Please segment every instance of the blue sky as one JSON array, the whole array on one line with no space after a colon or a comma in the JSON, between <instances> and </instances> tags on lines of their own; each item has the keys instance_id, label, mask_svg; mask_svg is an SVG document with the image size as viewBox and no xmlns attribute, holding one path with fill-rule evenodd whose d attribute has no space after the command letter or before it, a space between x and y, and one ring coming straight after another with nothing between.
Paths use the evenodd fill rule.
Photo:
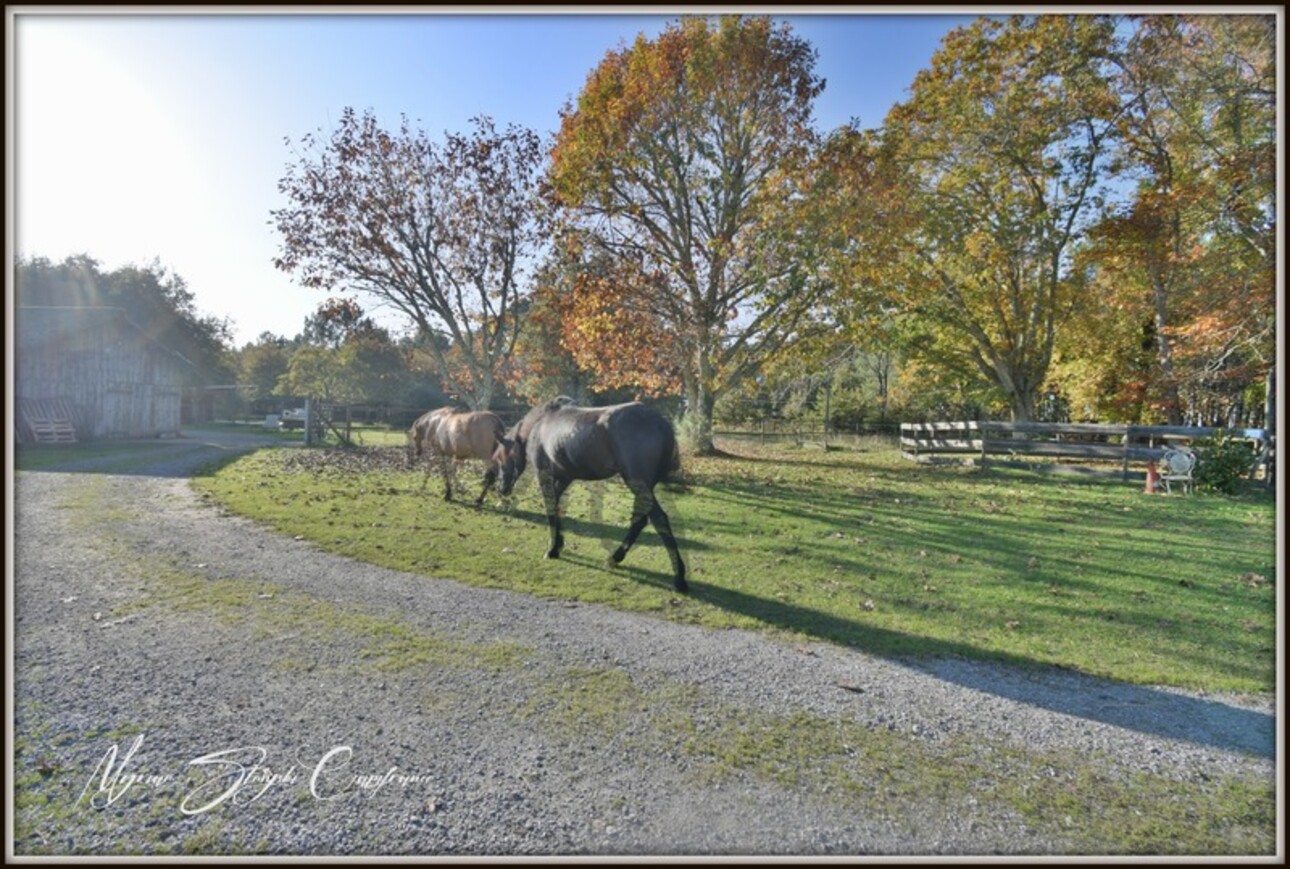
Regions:
<instances>
[{"instance_id":1,"label":"blue sky","mask_svg":"<svg viewBox=\"0 0 1290 869\"><path fill-rule=\"evenodd\" d=\"M268 213L283 204L276 185L292 155L283 140L331 128L345 106L373 110L389 125L403 113L432 135L465 130L476 113L553 133L560 108L579 91L587 75L608 51L644 32L655 36L675 14L213 14L53 14L35 6L14 14L13 90L16 197L13 245L19 254L57 259L86 252L108 269L156 259L186 280L201 313L232 319L238 346L267 331L292 337L325 294L297 287L271 264L279 246ZM878 126L950 30L973 19L969 14L782 14L818 51L817 71L828 83L816 106L817 127L827 131L857 116L865 126Z\"/></svg>"}]
</instances>

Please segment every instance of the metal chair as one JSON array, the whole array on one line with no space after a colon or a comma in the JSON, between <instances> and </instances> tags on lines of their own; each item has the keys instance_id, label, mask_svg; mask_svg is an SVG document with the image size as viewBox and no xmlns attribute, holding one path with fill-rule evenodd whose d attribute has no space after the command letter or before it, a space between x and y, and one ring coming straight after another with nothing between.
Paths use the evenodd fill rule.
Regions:
<instances>
[{"instance_id":1,"label":"metal chair","mask_svg":"<svg viewBox=\"0 0 1290 869\"><path fill-rule=\"evenodd\" d=\"M1193 473L1197 460L1195 454L1184 448L1169 448L1162 456L1161 463L1160 482L1168 494L1172 492L1171 483L1180 483L1183 492L1190 492L1194 488Z\"/></svg>"}]
</instances>

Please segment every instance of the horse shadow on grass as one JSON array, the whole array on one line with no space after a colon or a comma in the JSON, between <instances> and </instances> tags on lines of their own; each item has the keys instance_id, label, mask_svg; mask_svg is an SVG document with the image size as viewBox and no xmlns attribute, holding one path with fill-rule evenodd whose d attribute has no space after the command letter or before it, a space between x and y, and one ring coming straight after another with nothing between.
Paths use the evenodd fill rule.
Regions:
<instances>
[{"instance_id":1,"label":"horse shadow on grass","mask_svg":"<svg viewBox=\"0 0 1290 869\"><path fill-rule=\"evenodd\" d=\"M617 549L627 530L626 526L620 523L609 523L590 517L565 514L561 516L561 529L567 541L578 540L600 544L607 554ZM545 513L521 507L498 507L485 503L480 509L547 529L548 521ZM678 534L678 543L683 553L710 550L710 546L700 541L691 540ZM654 543L662 545L656 534L648 527L632 548L632 552ZM669 572L665 583L669 588L672 584L672 576ZM569 551L565 549L560 558L566 558Z\"/></svg>"},{"instance_id":2,"label":"horse shadow on grass","mask_svg":"<svg viewBox=\"0 0 1290 869\"><path fill-rule=\"evenodd\" d=\"M1117 682L1043 664L1021 656L988 651L967 643L934 639L876 627L796 605L701 582L691 582L692 597L767 624L841 644L900 663L943 680L968 688L1053 712L1155 736L1268 759L1274 758L1276 735L1275 715L1207 698L1191 696L1159 688ZM665 585L666 578L647 577L641 580Z\"/></svg>"}]
</instances>

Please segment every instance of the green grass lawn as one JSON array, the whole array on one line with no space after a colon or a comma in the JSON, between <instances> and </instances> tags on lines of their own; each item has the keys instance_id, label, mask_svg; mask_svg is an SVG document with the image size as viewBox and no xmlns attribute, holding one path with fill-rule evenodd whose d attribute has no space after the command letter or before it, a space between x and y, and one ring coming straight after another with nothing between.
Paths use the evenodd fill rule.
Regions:
<instances>
[{"instance_id":1,"label":"green grass lawn","mask_svg":"<svg viewBox=\"0 0 1290 869\"><path fill-rule=\"evenodd\" d=\"M754 628L845 644L882 655L952 655L1063 667L1131 682L1213 690L1271 692L1275 674L1275 504L1271 494L1146 496L1136 484L1016 471L917 466L886 447L840 450L738 445L739 456L686 459L684 487L659 488L690 569L691 595L673 593L667 553L648 527L623 565L612 568L606 558L624 535L631 501L622 483L575 484L565 498L566 548L560 561L543 560L549 534L531 474L508 506L492 498L478 511L467 504L477 494L482 468L462 468L460 501L444 503L441 478L402 467L402 450L369 446L358 450L263 450L198 478L198 489L232 509L336 552L394 568L556 598L595 602L717 628Z\"/></svg>"}]
</instances>

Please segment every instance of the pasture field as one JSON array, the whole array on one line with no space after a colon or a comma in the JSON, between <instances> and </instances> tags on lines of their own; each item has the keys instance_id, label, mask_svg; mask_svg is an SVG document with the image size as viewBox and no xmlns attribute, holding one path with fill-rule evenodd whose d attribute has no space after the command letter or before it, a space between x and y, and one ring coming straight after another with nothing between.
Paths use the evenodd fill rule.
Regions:
<instances>
[{"instance_id":1,"label":"pasture field","mask_svg":"<svg viewBox=\"0 0 1290 869\"><path fill-rule=\"evenodd\" d=\"M1240 692L1270 692L1275 688L1276 601L1275 500L1271 494L1147 496L1135 484L1005 470L915 466L878 441L854 450L726 445L738 455L685 458L681 483L658 488L689 568L691 595L675 594L666 552L649 526L620 567L607 560L625 532L632 501L621 482L575 483L564 500L566 549L558 561L543 560L549 534L531 471L508 504L491 495L480 510L469 506L481 486L482 466L462 467L457 502L443 502L441 480L406 466L401 434L373 434L357 449L265 449L209 471L194 482L205 498L334 552L393 568L560 599L593 602L715 628L747 628L853 646L883 656L955 656L1059 667L1133 683Z\"/></svg>"}]
</instances>

